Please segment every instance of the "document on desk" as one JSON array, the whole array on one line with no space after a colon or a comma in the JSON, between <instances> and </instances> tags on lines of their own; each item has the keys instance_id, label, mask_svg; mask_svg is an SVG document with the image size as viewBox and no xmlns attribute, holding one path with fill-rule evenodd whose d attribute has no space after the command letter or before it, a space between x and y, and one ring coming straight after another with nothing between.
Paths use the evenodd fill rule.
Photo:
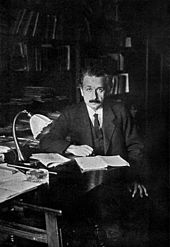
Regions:
<instances>
[{"instance_id":1,"label":"document on desk","mask_svg":"<svg viewBox=\"0 0 170 247\"><path fill-rule=\"evenodd\" d=\"M38 160L44 165L49 168L54 167L56 166L67 162L71 160L57 153L35 153L37 154L32 154L32 156L30 158Z\"/></svg>"},{"instance_id":2,"label":"document on desk","mask_svg":"<svg viewBox=\"0 0 170 247\"><path fill-rule=\"evenodd\" d=\"M31 190L36 188L42 184L43 183L37 182L39 183L35 182L27 181L26 175L14 168L9 168L5 165L7 164L1 164L0 167L0 203L1 203L10 199L16 196Z\"/></svg>"},{"instance_id":3,"label":"document on desk","mask_svg":"<svg viewBox=\"0 0 170 247\"><path fill-rule=\"evenodd\" d=\"M118 155L114 156L101 156L97 155L99 156L85 157L81 157L75 158L76 161L80 168L82 172L85 172L93 170L97 170L106 169L109 167L116 168L116 167L120 167L129 166L129 163L122 158Z\"/></svg>"}]
</instances>

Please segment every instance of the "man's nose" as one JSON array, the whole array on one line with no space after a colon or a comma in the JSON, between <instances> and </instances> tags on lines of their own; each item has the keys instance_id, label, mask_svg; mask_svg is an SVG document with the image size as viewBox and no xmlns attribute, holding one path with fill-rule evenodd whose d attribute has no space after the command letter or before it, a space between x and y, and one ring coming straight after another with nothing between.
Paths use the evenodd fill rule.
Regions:
<instances>
[{"instance_id":1,"label":"man's nose","mask_svg":"<svg viewBox=\"0 0 170 247\"><path fill-rule=\"evenodd\" d=\"M95 100L96 98L97 100L98 96L97 90L93 90L93 95L92 95Z\"/></svg>"}]
</instances>

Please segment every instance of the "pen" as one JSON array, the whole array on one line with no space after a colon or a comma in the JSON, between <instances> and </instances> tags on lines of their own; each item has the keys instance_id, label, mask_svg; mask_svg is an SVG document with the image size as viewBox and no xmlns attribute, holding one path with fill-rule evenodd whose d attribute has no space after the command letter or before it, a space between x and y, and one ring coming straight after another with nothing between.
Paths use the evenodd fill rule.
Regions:
<instances>
[{"instance_id":1,"label":"pen","mask_svg":"<svg viewBox=\"0 0 170 247\"><path fill-rule=\"evenodd\" d=\"M20 172L24 172L21 170L25 170L23 169L28 170L34 169L35 170L40 170L38 169L31 168L29 167L25 167L17 165L8 164L8 165L6 166L11 167L17 168L22 171ZM56 174L58 173L54 172L49 171L49 174L51 174L58 175Z\"/></svg>"},{"instance_id":2,"label":"pen","mask_svg":"<svg viewBox=\"0 0 170 247\"><path fill-rule=\"evenodd\" d=\"M8 164L7 166L10 167L18 168L21 169L30 170L30 168L17 165Z\"/></svg>"}]
</instances>

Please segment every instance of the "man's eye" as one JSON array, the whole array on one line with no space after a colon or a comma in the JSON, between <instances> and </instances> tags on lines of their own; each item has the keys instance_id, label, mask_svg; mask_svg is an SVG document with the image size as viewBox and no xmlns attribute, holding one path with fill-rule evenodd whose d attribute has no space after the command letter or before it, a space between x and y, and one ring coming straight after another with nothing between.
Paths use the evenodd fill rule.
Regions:
<instances>
[{"instance_id":1,"label":"man's eye","mask_svg":"<svg viewBox=\"0 0 170 247\"><path fill-rule=\"evenodd\" d=\"M86 88L87 93L88 92L91 92L93 90L90 88Z\"/></svg>"},{"instance_id":2,"label":"man's eye","mask_svg":"<svg viewBox=\"0 0 170 247\"><path fill-rule=\"evenodd\" d=\"M101 94L104 90L104 88L99 88L98 90Z\"/></svg>"}]
</instances>

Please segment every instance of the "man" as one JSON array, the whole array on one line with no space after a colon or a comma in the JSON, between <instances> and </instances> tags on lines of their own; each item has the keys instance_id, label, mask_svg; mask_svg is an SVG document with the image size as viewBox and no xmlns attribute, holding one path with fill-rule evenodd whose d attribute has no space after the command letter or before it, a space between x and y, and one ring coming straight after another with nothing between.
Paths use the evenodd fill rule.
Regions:
<instances>
[{"instance_id":1,"label":"man","mask_svg":"<svg viewBox=\"0 0 170 247\"><path fill-rule=\"evenodd\" d=\"M120 207L123 195L127 193L125 186L130 177L131 186L129 190L133 199L138 193L140 197L148 196L147 191L144 185L140 183L139 177L141 168L142 160L143 145L137 133L135 125L131 116L122 103L115 102L109 97L110 89L110 83L109 78L103 69L98 66L94 66L83 71L80 89L84 101L76 105L67 107L56 121L53 122L49 133L44 136L40 139L40 148L46 152L56 152L62 154L72 154L76 156L107 155L119 155L130 163L130 168L127 174L128 179L122 180L122 175L119 174L116 180L114 175L105 183L93 190L91 200L89 200L90 205L94 206L94 212L96 207L98 207L97 217L101 218L101 221L106 221L112 219L111 215L115 214L119 215ZM94 196L97 199L95 204ZM126 181L122 187L122 182ZM125 200L122 204L126 204Z\"/></svg>"}]
</instances>

